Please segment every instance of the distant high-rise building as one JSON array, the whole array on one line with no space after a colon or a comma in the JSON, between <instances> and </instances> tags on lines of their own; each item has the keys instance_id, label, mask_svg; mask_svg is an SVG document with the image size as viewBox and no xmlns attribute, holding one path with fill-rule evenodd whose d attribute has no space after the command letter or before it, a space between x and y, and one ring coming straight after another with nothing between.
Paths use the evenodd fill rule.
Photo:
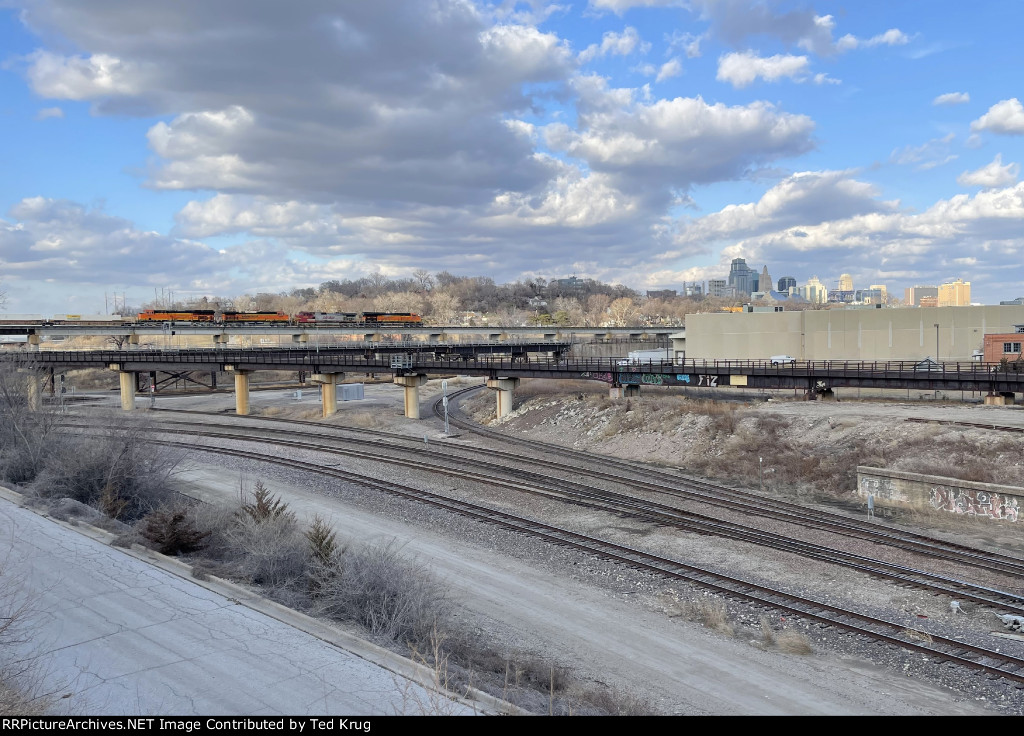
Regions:
<instances>
[{"instance_id":1,"label":"distant high-rise building","mask_svg":"<svg viewBox=\"0 0 1024 736\"><path fill-rule=\"evenodd\" d=\"M843 273L839 279L838 290L842 292L853 292L853 283L852 276L847 273Z\"/></svg>"},{"instance_id":2,"label":"distant high-rise building","mask_svg":"<svg viewBox=\"0 0 1024 736\"><path fill-rule=\"evenodd\" d=\"M881 295L881 304L887 304L888 302L887 285L871 285L869 288L872 290L878 290Z\"/></svg>"},{"instance_id":3,"label":"distant high-rise building","mask_svg":"<svg viewBox=\"0 0 1024 736\"><path fill-rule=\"evenodd\" d=\"M765 265L758 279L758 291L766 293L772 291L773 287L773 283L768 271L767 266Z\"/></svg>"},{"instance_id":4,"label":"distant high-rise building","mask_svg":"<svg viewBox=\"0 0 1024 736\"><path fill-rule=\"evenodd\" d=\"M905 289L904 305L909 306L916 306L914 307L925 306L921 302L922 298L933 297L937 299L938 295L938 287L932 286L917 285Z\"/></svg>"},{"instance_id":5,"label":"distant high-rise building","mask_svg":"<svg viewBox=\"0 0 1024 736\"><path fill-rule=\"evenodd\" d=\"M940 285L938 289L938 306L966 306L970 305L970 282L965 282L959 278L954 281Z\"/></svg>"},{"instance_id":6,"label":"distant high-rise building","mask_svg":"<svg viewBox=\"0 0 1024 736\"><path fill-rule=\"evenodd\" d=\"M734 287L727 284L726 280L716 279L712 279L708 281L708 295L712 297L721 297L732 298L736 296L736 292Z\"/></svg>"},{"instance_id":7,"label":"distant high-rise building","mask_svg":"<svg viewBox=\"0 0 1024 736\"><path fill-rule=\"evenodd\" d=\"M698 283L692 284L684 284L684 293L686 297L702 297L704 294L703 284Z\"/></svg>"},{"instance_id":8,"label":"distant high-rise building","mask_svg":"<svg viewBox=\"0 0 1024 736\"><path fill-rule=\"evenodd\" d=\"M819 280L817 276L812 276L805 285L799 288L798 292L803 298L812 303L826 303L828 291L823 283Z\"/></svg>"},{"instance_id":9,"label":"distant high-rise building","mask_svg":"<svg viewBox=\"0 0 1024 736\"><path fill-rule=\"evenodd\" d=\"M785 293L789 292L790 287L797 287L797 282L795 278L790 276L784 276L779 279L777 289L780 292Z\"/></svg>"},{"instance_id":10,"label":"distant high-rise building","mask_svg":"<svg viewBox=\"0 0 1024 736\"><path fill-rule=\"evenodd\" d=\"M749 294L753 292L755 288L756 272L747 265L744 258L737 258L732 260L728 281L729 286L733 287L736 295Z\"/></svg>"},{"instance_id":11,"label":"distant high-rise building","mask_svg":"<svg viewBox=\"0 0 1024 736\"><path fill-rule=\"evenodd\" d=\"M919 299L918 306L923 307L935 307L939 306L937 296L923 296Z\"/></svg>"}]
</instances>

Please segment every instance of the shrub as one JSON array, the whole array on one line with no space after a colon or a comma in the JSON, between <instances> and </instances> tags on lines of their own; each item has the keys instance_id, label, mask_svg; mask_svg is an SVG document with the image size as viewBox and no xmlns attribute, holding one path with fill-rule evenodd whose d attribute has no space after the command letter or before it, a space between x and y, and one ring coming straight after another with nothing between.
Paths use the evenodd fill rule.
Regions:
<instances>
[{"instance_id":1,"label":"shrub","mask_svg":"<svg viewBox=\"0 0 1024 736\"><path fill-rule=\"evenodd\" d=\"M447 631L446 623L453 607L446 590L433 576L426 567L402 557L396 542L390 541L345 553L343 572L324 584L316 596L317 608L326 615L339 620L355 621L367 627L372 633L400 642L419 644L427 642L433 633Z\"/></svg>"},{"instance_id":2,"label":"shrub","mask_svg":"<svg viewBox=\"0 0 1024 736\"><path fill-rule=\"evenodd\" d=\"M201 531L197 529L194 520L188 514L188 509L160 509L146 516L141 534L162 554L171 555L187 554L197 551L203 547L203 540L210 535L210 531Z\"/></svg>"}]
</instances>

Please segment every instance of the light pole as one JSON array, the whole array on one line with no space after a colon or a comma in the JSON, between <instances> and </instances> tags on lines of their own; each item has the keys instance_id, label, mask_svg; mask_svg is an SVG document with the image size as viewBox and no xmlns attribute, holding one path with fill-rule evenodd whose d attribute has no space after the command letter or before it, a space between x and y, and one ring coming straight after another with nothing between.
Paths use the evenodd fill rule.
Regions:
<instances>
[{"instance_id":1,"label":"light pole","mask_svg":"<svg viewBox=\"0 0 1024 736\"><path fill-rule=\"evenodd\" d=\"M759 457L759 491L763 494L763 457Z\"/></svg>"},{"instance_id":2,"label":"light pole","mask_svg":"<svg viewBox=\"0 0 1024 736\"><path fill-rule=\"evenodd\" d=\"M933 323L936 330L936 363L940 362L939 361L939 323Z\"/></svg>"}]
</instances>

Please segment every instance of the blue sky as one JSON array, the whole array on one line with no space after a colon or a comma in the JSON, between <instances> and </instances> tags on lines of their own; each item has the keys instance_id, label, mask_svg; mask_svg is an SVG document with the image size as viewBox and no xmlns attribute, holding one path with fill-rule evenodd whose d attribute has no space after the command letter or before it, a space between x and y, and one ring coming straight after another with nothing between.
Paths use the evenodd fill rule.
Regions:
<instances>
[{"instance_id":1,"label":"blue sky","mask_svg":"<svg viewBox=\"0 0 1024 736\"><path fill-rule=\"evenodd\" d=\"M898 296L909 285L968 279L975 302L993 303L1023 295L1024 111L1018 36L1024 15L1020 2L774 2L770 0L593 0L571 3L436 1L432 3L244 0L159 2L147 0L0 0L0 284L10 312L103 312L105 293L125 293L136 306L163 288L185 295L275 292L374 273L405 277L417 269L490 276L499 282L574 274L649 290L725 276L732 257L803 282L815 275L828 285L850 272L857 288L882 283Z\"/></svg>"}]
</instances>

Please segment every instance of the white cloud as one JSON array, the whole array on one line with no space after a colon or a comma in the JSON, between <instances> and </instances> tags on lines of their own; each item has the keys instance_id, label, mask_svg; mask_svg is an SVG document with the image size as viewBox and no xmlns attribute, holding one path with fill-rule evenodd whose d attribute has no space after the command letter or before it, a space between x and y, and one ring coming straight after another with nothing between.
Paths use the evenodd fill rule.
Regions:
<instances>
[{"instance_id":1,"label":"white cloud","mask_svg":"<svg viewBox=\"0 0 1024 736\"><path fill-rule=\"evenodd\" d=\"M39 121L45 120L51 118L64 118L64 112L62 108L58 107L41 108L36 114L35 119Z\"/></svg>"},{"instance_id":2,"label":"white cloud","mask_svg":"<svg viewBox=\"0 0 1024 736\"><path fill-rule=\"evenodd\" d=\"M695 244L725 245L718 268L708 271L712 277L723 277L732 258L742 256L755 266L766 262L772 275L792 275L802 281L824 266L833 274L845 272L864 274L867 283L919 283L948 278L950 273L962 274L980 289L988 285L1009 289L1024 288L1024 281L1019 268L1019 252L1024 243L1024 184L940 200L921 214L903 210L897 202L879 202L877 191L870 185L852 180L842 172L808 172L791 177L771 189L759 202L729 207L681 225L674 244L683 250ZM966 252L983 264L964 271L962 261ZM821 206L835 208L821 216Z\"/></svg>"},{"instance_id":3,"label":"white cloud","mask_svg":"<svg viewBox=\"0 0 1024 736\"><path fill-rule=\"evenodd\" d=\"M588 0L588 7L601 11L610 11L620 16L630 9L638 7L687 7L687 0Z\"/></svg>"},{"instance_id":4,"label":"white cloud","mask_svg":"<svg viewBox=\"0 0 1024 736\"><path fill-rule=\"evenodd\" d=\"M12 222L0 221L0 270L16 280L47 280L69 284L151 283L156 284L178 283L219 270L225 270L231 265L215 251L200 243L172 238L138 229L128 221L69 201L35 197L22 200L11 209Z\"/></svg>"},{"instance_id":5,"label":"white cloud","mask_svg":"<svg viewBox=\"0 0 1024 736\"><path fill-rule=\"evenodd\" d=\"M949 133L943 137L932 139L918 146L907 146L893 151L890 157L891 162L901 165L913 165L920 170L928 170L957 159L957 155L950 153L950 145L955 138L955 134Z\"/></svg>"},{"instance_id":6,"label":"white cloud","mask_svg":"<svg viewBox=\"0 0 1024 736\"><path fill-rule=\"evenodd\" d=\"M579 54L579 60L585 63L598 57L602 57L610 54L624 56L631 55L635 50L645 54L650 50L651 44L642 40L634 27L626 27L621 34L611 31L604 33L600 44L592 44Z\"/></svg>"},{"instance_id":7,"label":"white cloud","mask_svg":"<svg viewBox=\"0 0 1024 736\"><path fill-rule=\"evenodd\" d=\"M659 82L678 76L682 74L682 65L678 59L673 58L663 64L659 70L655 81Z\"/></svg>"},{"instance_id":8,"label":"white cloud","mask_svg":"<svg viewBox=\"0 0 1024 736\"><path fill-rule=\"evenodd\" d=\"M948 106L964 104L970 101L970 97L968 93L962 92L954 92L942 94L934 98L932 104L938 106Z\"/></svg>"},{"instance_id":9,"label":"white cloud","mask_svg":"<svg viewBox=\"0 0 1024 736\"><path fill-rule=\"evenodd\" d=\"M808 117L780 112L771 104L759 102L744 106L709 105L700 97L657 100L649 104L637 102L630 90L608 89L603 79L590 77L579 80L576 86L580 96L577 131L560 124L546 126L545 135L548 146L585 161L590 170L610 173L631 181L631 186L648 189L655 187L687 188L695 183L725 180L741 176L753 165L804 152L812 148L810 137L814 124Z\"/></svg>"},{"instance_id":10,"label":"white cloud","mask_svg":"<svg viewBox=\"0 0 1024 736\"><path fill-rule=\"evenodd\" d=\"M670 34L666 34L665 39L667 43L669 52L683 51L688 58L697 58L701 56L701 50L700 45L706 38L705 34L699 35L676 30Z\"/></svg>"},{"instance_id":11,"label":"white cloud","mask_svg":"<svg viewBox=\"0 0 1024 736\"><path fill-rule=\"evenodd\" d=\"M716 78L721 81L726 81L738 88L746 87L760 77L771 83L783 78L790 78L798 81L806 77L809 65L807 56L777 55L769 57L760 57L751 51L739 53L730 53L720 57Z\"/></svg>"},{"instance_id":12,"label":"white cloud","mask_svg":"<svg viewBox=\"0 0 1024 736\"><path fill-rule=\"evenodd\" d=\"M994 105L982 116L971 123L972 131L986 130L998 133L1013 135L1024 135L1024 107L1016 97L998 102Z\"/></svg>"},{"instance_id":13,"label":"white cloud","mask_svg":"<svg viewBox=\"0 0 1024 736\"><path fill-rule=\"evenodd\" d=\"M1003 187L1017 183L1020 171L1020 165L1016 163L1002 164L1001 154L997 154L992 162L976 170L963 172L957 179L957 183L966 187L977 187L992 188Z\"/></svg>"},{"instance_id":14,"label":"white cloud","mask_svg":"<svg viewBox=\"0 0 1024 736\"><path fill-rule=\"evenodd\" d=\"M847 34L840 38L836 43L836 49L841 52L852 50L859 48L869 48L882 45L893 46L907 44L910 40L909 36L898 29L893 28L868 39L859 39L851 34Z\"/></svg>"},{"instance_id":15,"label":"white cloud","mask_svg":"<svg viewBox=\"0 0 1024 736\"><path fill-rule=\"evenodd\" d=\"M41 50L29 56L30 65L27 74L34 91L43 97L55 99L84 100L110 96L133 95L143 89L141 75L137 66L111 55L99 53L86 57L65 57Z\"/></svg>"}]
</instances>

